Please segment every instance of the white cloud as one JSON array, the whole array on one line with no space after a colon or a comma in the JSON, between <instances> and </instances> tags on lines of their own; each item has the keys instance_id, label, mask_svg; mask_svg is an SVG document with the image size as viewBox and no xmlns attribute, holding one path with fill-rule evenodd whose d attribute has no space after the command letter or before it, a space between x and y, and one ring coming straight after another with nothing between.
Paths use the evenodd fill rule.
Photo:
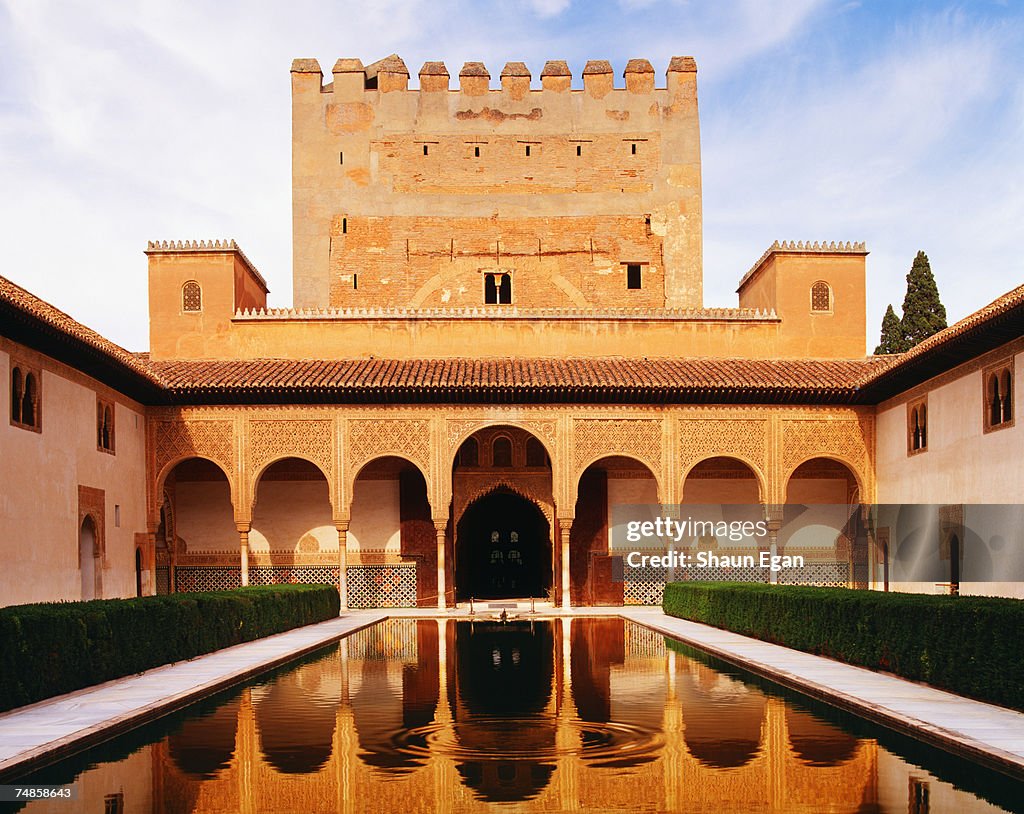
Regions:
<instances>
[{"instance_id":1,"label":"white cloud","mask_svg":"<svg viewBox=\"0 0 1024 814\"><path fill-rule=\"evenodd\" d=\"M572 0L527 0L527 4L540 18L547 18L556 16L561 14L569 8Z\"/></svg>"}]
</instances>

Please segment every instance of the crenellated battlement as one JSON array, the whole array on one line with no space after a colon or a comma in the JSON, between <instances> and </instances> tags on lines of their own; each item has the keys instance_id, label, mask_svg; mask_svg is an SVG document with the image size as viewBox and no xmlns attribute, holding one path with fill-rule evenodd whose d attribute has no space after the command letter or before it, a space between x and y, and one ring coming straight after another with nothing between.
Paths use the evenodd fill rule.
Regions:
<instances>
[{"instance_id":1,"label":"crenellated battlement","mask_svg":"<svg viewBox=\"0 0 1024 814\"><path fill-rule=\"evenodd\" d=\"M411 91L423 93L457 92L470 96L522 92L574 92L604 95L614 90L643 95L655 92L656 71L648 59L630 59L621 74L625 84L617 89L614 84L614 69L608 60L589 60L579 78L583 87L572 88L574 77L566 60L546 61L539 75L540 85L532 84L533 75L524 62L507 62L498 75L501 81L498 87L491 87L491 70L481 61L466 62L458 72L459 87L453 89L450 83L451 73L443 61L425 61L418 74L420 87ZM358 91L377 92L410 91L409 84L410 73L403 60L395 53L383 59L365 66L360 59L339 58L332 69L333 82L324 83L322 70L317 59L294 59L291 69L292 75L318 77L320 92L353 95ZM695 58L688 56L676 56L671 58L666 71L666 86L661 90L671 90L683 75L697 73Z\"/></svg>"},{"instance_id":2,"label":"crenellated battlement","mask_svg":"<svg viewBox=\"0 0 1024 814\"><path fill-rule=\"evenodd\" d=\"M740 280L737 291L741 290L772 255L786 253L800 253L824 255L830 254L867 255L865 242L835 241L781 241L775 240Z\"/></svg>"},{"instance_id":3,"label":"crenellated battlement","mask_svg":"<svg viewBox=\"0 0 1024 814\"><path fill-rule=\"evenodd\" d=\"M317 60L297 59L292 67L294 301L298 307L483 305L486 267L507 268L516 275L512 301L522 306L592 307L624 301L645 308L701 306L701 249L700 150L695 63L692 57L672 57L663 88L656 87L657 71L647 58L613 66L609 60L590 60L574 74L566 60L547 60L541 67L511 60L500 67L473 60L458 66L427 60L418 71L419 88L410 88L410 67L394 53L369 65L356 58L338 58L326 79ZM456 250L486 235L486 248L468 254Z\"/></svg>"}]
</instances>

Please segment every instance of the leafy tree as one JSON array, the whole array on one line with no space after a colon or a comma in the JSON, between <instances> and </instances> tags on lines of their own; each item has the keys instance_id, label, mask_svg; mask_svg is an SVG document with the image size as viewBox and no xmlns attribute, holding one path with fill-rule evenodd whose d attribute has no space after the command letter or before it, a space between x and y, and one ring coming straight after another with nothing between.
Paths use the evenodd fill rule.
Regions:
<instances>
[{"instance_id":1,"label":"leafy tree","mask_svg":"<svg viewBox=\"0 0 1024 814\"><path fill-rule=\"evenodd\" d=\"M908 350L930 336L947 327L946 312L940 300L938 291L927 256L923 251L918 251L907 277L907 289L903 305L902 330Z\"/></svg>"},{"instance_id":2,"label":"leafy tree","mask_svg":"<svg viewBox=\"0 0 1024 814\"><path fill-rule=\"evenodd\" d=\"M902 353L909 348L904 336L900 319L896 315L891 304L889 304L882 321L880 341L874 352L877 355Z\"/></svg>"}]
</instances>

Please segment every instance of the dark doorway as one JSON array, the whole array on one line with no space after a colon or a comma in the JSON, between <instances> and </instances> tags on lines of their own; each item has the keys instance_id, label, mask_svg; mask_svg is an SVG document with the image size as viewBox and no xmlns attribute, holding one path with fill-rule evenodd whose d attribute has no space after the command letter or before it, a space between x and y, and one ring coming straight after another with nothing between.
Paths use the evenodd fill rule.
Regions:
<instances>
[{"instance_id":1,"label":"dark doorway","mask_svg":"<svg viewBox=\"0 0 1024 814\"><path fill-rule=\"evenodd\" d=\"M476 501L464 513L457 527L456 582L458 599L479 598L546 597L551 586L552 558L548 522L538 508L530 501L508 490L499 489Z\"/></svg>"}]
</instances>

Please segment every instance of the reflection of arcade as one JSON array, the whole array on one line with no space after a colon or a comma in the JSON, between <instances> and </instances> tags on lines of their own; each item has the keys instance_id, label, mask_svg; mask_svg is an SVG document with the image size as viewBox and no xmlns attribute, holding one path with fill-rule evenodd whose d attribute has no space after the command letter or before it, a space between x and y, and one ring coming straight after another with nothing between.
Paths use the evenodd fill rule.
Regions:
<instances>
[{"instance_id":1,"label":"reflection of arcade","mask_svg":"<svg viewBox=\"0 0 1024 814\"><path fill-rule=\"evenodd\" d=\"M522 801L522 810L715 810L718 802L729 799L735 810L818 810L823 799L837 812L875 811L878 801L878 753L875 741L859 740L814 716L665 648L662 637L614 619L564 619L521 626L475 625L446 620L394 619L346 638L332 655L283 675L275 684L246 689L219 707L210 719L189 721L156 747L153 811L269 811L352 812L378 810L481 811L495 801ZM630 732L650 734L650 747L631 751L631 742L615 740Z\"/></svg>"},{"instance_id":2,"label":"reflection of arcade","mask_svg":"<svg viewBox=\"0 0 1024 814\"><path fill-rule=\"evenodd\" d=\"M547 785L554 770L551 759L556 739L555 699L553 690L554 662L553 630L549 624L532 625L524 623L502 625L459 622L456 631L456 681L449 684L454 728L460 747L481 759L460 761L456 768L467 786L474 789L482 799L493 802L519 801L533 798Z\"/></svg>"},{"instance_id":3,"label":"reflection of arcade","mask_svg":"<svg viewBox=\"0 0 1024 814\"><path fill-rule=\"evenodd\" d=\"M456 578L459 598L545 597L550 586L551 562L550 529L546 519L532 502L514 493L500 488L473 503L460 520L457 533Z\"/></svg>"}]
</instances>

